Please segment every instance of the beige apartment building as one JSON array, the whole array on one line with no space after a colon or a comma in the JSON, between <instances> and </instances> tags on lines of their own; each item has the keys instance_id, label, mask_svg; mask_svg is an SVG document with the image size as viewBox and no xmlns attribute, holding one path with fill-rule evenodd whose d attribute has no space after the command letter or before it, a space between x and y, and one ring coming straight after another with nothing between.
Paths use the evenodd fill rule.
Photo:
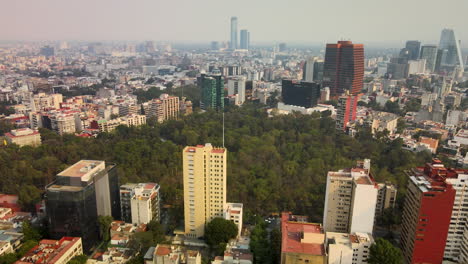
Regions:
<instances>
[{"instance_id":1,"label":"beige apartment building","mask_svg":"<svg viewBox=\"0 0 468 264\"><path fill-rule=\"evenodd\" d=\"M374 224L376 205L377 207L378 188L376 183L370 173L370 160L367 159L363 162L359 161L357 167L335 171L328 172L325 200L324 217L324 228L326 232L353 233L351 232L372 233Z\"/></svg>"},{"instance_id":2,"label":"beige apartment building","mask_svg":"<svg viewBox=\"0 0 468 264\"><path fill-rule=\"evenodd\" d=\"M158 122L162 122L166 120L173 119L177 119L179 115L180 106L178 97L170 96L167 94L162 94L159 99L154 99L156 100L151 101L148 116L152 117L153 116L157 118Z\"/></svg>"},{"instance_id":3,"label":"beige apartment building","mask_svg":"<svg viewBox=\"0 0 468 264\"><path fill-rule=\"evenodd\" d=\"M110 120L100 119L102 120L97 121L100 133L101 132L112 132L117 127L121 125L128 126L138 126L146 124L146 116L142 115L131 114L126 116Z\"/></svg>"},{"instance_id":4,"label":"beige apartment building","mask_svg":"<svg viewBox=\"0 0 468 264\"><path fill-rule=\"evenodd\" d=\"M35 130L32 130L28 128L25 128L21 129L12 130L8 133L5 133L5 137L8 143L11 144L13 143L22 146L30 145L31 146L37 146L41 145L41 137L39 132Z\"/></svg>"},{"instance_id":5,"label":"beige apartment building","mask_svg":"<svg viewBox=\"0 0 468 264\"><path fill-rule=\"evenodd\" d=\"M184 201L185 231L186 236L196 238L204 236L205 224L217 217L223 217L224 210L226 206L226 182L227 150L224 148L218 148L214 147L209 143L202 145L185 147L183 151L183 169Z\"/></svg>"}]
</instances>

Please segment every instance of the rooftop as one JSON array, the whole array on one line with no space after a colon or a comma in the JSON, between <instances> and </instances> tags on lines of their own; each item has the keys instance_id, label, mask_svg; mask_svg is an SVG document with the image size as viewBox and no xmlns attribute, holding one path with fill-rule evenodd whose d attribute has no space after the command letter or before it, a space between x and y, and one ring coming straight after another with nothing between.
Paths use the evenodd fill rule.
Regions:
<instances>
[{"instance_id":1,"label":"rooftop","mask_svg":"<svg viewBox=\"0 0 468 264\"><path fill-rule=\"evenodd\" d=\"M58 174L57 176L68 177L74 177L83 178L82 181L87 181L91 178L91 174L92 175L104 169L105 169L105 162L103 161L89 160L81 160Z\"/></svg>"},{"instance_id":2,"label":"rooftop","mask_svg":"<svg viewBox=\"0 0 468 264\"><path fill-rule=\"evenodd\" d=\"M73 246L78 243L81 244L81 238L77 237L64 237L59 240L41 240L38 245L33 248L20 259L15 264L30 263L54 263L62 256Z\"/></svg>"},{"instance_id":3,"label":"rooftop","mask_svg":"<svg viewBox=\"0 0 468 264\"><path fill-rule=\"evenodd\" d=\"M282 214L282 252L293 253L298 253L323 256L325 255L324 242L324 233L321 224L301 222L307 218L294 216L286 212Z\"/></svg>"}]
</instances>

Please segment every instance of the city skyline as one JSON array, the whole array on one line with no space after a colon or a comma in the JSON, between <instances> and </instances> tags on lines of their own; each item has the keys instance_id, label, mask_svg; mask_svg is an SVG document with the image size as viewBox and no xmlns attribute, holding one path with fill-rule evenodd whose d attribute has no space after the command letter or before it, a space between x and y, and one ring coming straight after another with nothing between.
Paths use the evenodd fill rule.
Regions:
<instances>
[{"instance_id":1,"label":"city skyline","mask_svg":"<svg viewBox=\"0 0 468 264\"><path fill-rule=\"evenodd\" d=\"M397 0L383 12L380 7L367 0L351 3L340 1L341 8L332 13L317 11L333 8L329 4L297 0L286 7L268 1L268 14L264 8L266 1L248 2L243 0L225 12L212 12L212 8L205 8L215 4L213 0L193 1L180 1L159 3L142 0L132 2L103 0L97 3L86 0L75 3L65 3L55 0L46 0L39 2L31 2L5 3L5 9L12 10L0 18L1 23L9 26L0 28L0 40L35 40L87 40L91 41L120 40L148 40L182 42L191 42L228 41L230 37L229 26L231 17L236 16L239 20L238 30L246 28L255 35L253 43L275 42L314 43L334 42L338 39L350 39L357 42L364 43L402 42L414 39L420 40L424 44L437 44L442 28L453 28L462 42L462 47L468 47L468 33L461 30L465 24L462 14L468 7L468 2L452 0L442 6L419 1L407 2ZM309 19L311 10L316 10L313 20ZM407 8L401 9L400 4L404 4ZM351 7L355 12L347 13ZM244 1L250 8L244 8ZM328 19L327 23L319 22ZM393 14L398 14L397 20ZM170 12L177 9L177 13ZM433 19L427 20L430 15ZM419 12L413 12L416 8ZM44 19L48 17L55 19Z\"/></svg>"}]
</instances>

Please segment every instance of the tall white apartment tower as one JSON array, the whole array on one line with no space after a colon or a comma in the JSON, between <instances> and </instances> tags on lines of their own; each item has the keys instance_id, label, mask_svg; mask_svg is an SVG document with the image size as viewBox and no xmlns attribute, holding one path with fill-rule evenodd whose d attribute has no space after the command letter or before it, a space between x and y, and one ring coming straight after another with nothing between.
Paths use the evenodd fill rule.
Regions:
<instances>
[{"instance_id":1,"label":"tall white apartment tower","mask_svg":"<svg viewBox=\"0 0 468 264\"><path fill-rule=\"evenodd\" d=\"M328 172L327 179L323 225L326 232L333 232L350 233L355 232L368 233L372 233L373 229L378 191L378 187L370 173L370 160L368 158L363 162L359 162L357 167L349 169L345 169L334 172Z\"/></svg>"},{"instance_id":2,"label":"tall white apartment tower","mask_svg":"<svg viewBox=\"0 0 468 264\"><path fill-rule=\"evenodd\" d=\"M196 238L204 236L205 224L217 217L223 218L226 205L226 183L227 151L225 148L216 148L208 143L203 145L185 147L183 151L183 173L184 195L184 204L185 232L186 236Z\"/></svg>"}]
</instances>

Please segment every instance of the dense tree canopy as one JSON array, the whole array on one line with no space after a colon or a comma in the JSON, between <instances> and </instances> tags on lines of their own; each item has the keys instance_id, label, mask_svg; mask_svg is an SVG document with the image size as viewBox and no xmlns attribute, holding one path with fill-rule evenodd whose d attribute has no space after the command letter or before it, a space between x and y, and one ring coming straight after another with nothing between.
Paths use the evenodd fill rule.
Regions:
<instances>
[{"instance_id":1,"label":"dense tree canopy","mask_svg":"<svg viewBox=\"0 0 468 264\"><path fill-rule=\"evenodd\" d=\"M378 238L375 242L370 248L370 252L368 262L370 264L399 264L403 263L403 260L401 252L398 248L394 247L391 243L384 239Z\"/></svg>"},{"instance_id":2,"label":"dense tree canopy","mask_svg":"<svg viewBox=\"0 0 468 264\"><path fill-rule=\"evenodd\" d=\"M310 216L312 221L321 221L327 171L353 166L358 159L372 158L372 172L379 181L387 180L398 184L402 194L406 183L405 169L421 165L431 156L418 155L402 150L400 139L388 143L385 139L375 140L369 131L361 131L355 139L336 131L334 122L331 118L297 114L269 118L263 109L256 105L246 105L241 108L229 108L225 114L225 145L228 150L228 201L243 202L246 213L265 215L286 210ZM183 218L182 150L185 145L203 144L209 142L216 146L222 146L222 115L213 111L195 113L180 120L174 120L153 126L131 127L120 126L112 133L104 133L95 138L82 138L71 135L60 136L45 129L41 130L43 144L37 148L27 147L19 148L13 145L0 147L0 176L0 192L19 193L22 206L33 209L33 203L39 200L46 185L52 181L57 173L81 159L94 159L117 163L121 184L128 182L155 182L160 183L163 203L172 205L175 221Z\"/></svg>"},{"instance_id":3,"label":"dense tree canopy","mask_svg":"<svg viewBox=\"0 0 468 264\"><path fill-rule=\"evenodd\" d=\"M237 236L238 230L237 226L232 221L221 218L215 218L207 224L205 230L205 239L209 245L214 246L219 244L223 242L225 243Z\"/></svg>"}]
</instances>

